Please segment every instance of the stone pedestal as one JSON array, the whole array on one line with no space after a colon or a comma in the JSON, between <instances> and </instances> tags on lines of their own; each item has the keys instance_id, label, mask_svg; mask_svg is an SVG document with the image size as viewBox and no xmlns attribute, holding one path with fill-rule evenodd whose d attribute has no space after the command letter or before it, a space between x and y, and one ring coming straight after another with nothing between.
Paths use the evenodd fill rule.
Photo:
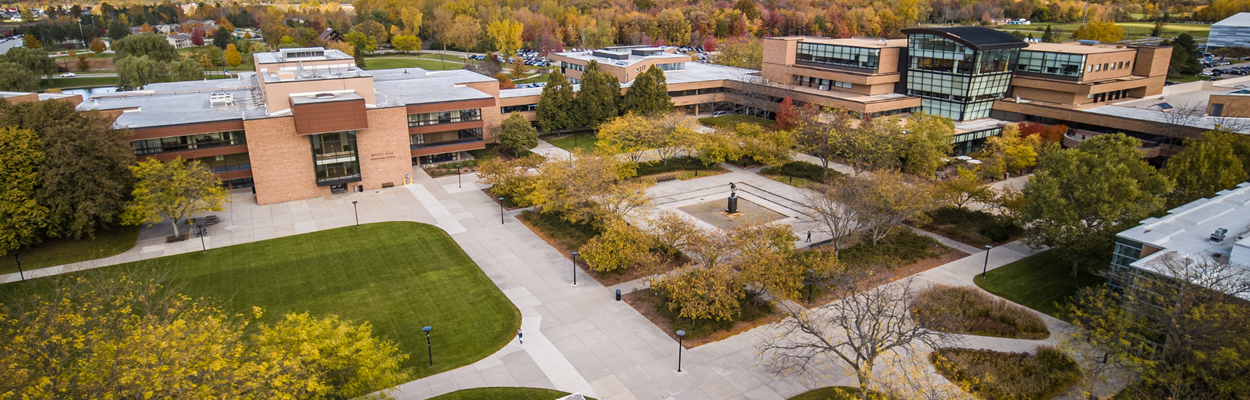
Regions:
<instances>
[{"instance_id":1,"label":"stone pedestal","mask_svg":"<svg viewBox=\"0 0 1250 400\"><path fill-rule=\"evenodd\" d=\"M727 213L734 214L738 213L738 199L736 195L732 195L728 198L727 209Z\"/></svg>"}]
</instances>

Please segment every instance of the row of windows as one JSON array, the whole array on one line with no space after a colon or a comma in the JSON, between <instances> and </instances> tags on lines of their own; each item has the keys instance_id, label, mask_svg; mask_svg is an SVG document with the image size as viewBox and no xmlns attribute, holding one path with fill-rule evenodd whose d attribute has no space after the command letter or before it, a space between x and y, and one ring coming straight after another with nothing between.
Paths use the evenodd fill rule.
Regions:
<instances>
[{"instance_id":1,"label":"row of windows","mask_svg":"<svg viewBox=\"0 0 1250 400\"><path fill-rule=\"evenodd\" d=\"M245 170L251 169L249 155L246 153L222 155L212 157L207 157L196 159L210 168L215 173L220 173Z\"/></svg>"},{"instance_id":2,"label":"row of windows","mask_svg":"<svg viewBox=\"0 0 1250 400\"><path fill-rule=\"evenodd\" d=\"M168 152L247 144L243 130L234 131L218 132L183 136L135 140L131 144L135 155L147 155Z\"/></svg>"},{"instance_id":3,"label":"row of windows","mask_svg":"<svg viewBox=\"0 0 1250 400\"><path fill-rule=\"evenodd\" d=\"M508 106L501 107L501 113L504 114L516 112L537 111L537 103L533 104L529 104Z\"/></svg>"},{"instance_id":4,"label":"row of windows","mask_svg":"<svg viewBox=\"0 0 1250 400\"><path fill-rule=\"evenodd\" d=\"M1111 70L1116 70L1131 67L1131 61L1123 61L1121 62L1117 62L1097 64L1093 64L1088 66L1088 72L1093 72Z\"/></svg>"},{"instance_id":5,"label":"row of windows","mask_svg":"<svg viewBox=\"0 0 1250 400\"><path fill-rule=\"evenodd\" d=\"M668 92L670 97L674 97L689 96L707 94L720 93L724 91L724 88L720 87L713 88L708 88L694 89L679 91L672 91Z\"/></svg>"},{"instance_id":6,"label":"row of windows","mask_svg":"<svg viewBox=\"0 0 1250 400\"><path fill-rule=\"evenodd\" d=\"M424 134L410 135L410 144L412 148L416 148L478 141L483 140L481 128L472 128L453 131L430 133Z\"/></svg>"},{"instance_id":7,"label":"row of windows","mask_svg":"<svg viewBox=\"0 0 1250 400\"><path fill-rule=\"evenodd\" d=\"M1092 99L1094 103L1118 100L1120 99L1127 98L1129 90L1125 89L1123 90L1113 91L1088 95L1087 98Z\"/></svg>"},{"instance_id":8,"label":"row of windows","mask_svg":"<svg viewBox=\"0 0 1250 400\"><path fill-rule=\"evenodd\" d=\"M907 84L908 94L926 97L964 101L988 100L1001 98L1009 88L1011 75L1007 73L969 77L920 71L909 71Z\"/></svg>"},{"instance_id":9,"label":"row of windows","mask_svg":"<svg viewBox=\"0 0 1250 400\"><path fill-rule=\"evenodd\" d=\"M443 111L408 115L408 121L409 127L413 127L464 122L477 121L481 120L481 109L464 109L462 110Z\"/></svg>"},{"instance_id":10,"label":"row of windows","mask_svg":"<svg viewBox=\"0 0 1250 400\"><path fill-rule=\"evenodd\" d=\"M562 68L567 69L569 69L577 71L584 71L584 66L582 65L566 62L562 61L561 64Z\"/></svg>"},{"instance_id":11,"label":"row of windows","mask_svg":"<svg viewBox=\"0 0 1250 400\"><path fill-rule=\"evenodd\" d=\"M988 101L968 103L930 98L922 98L922 105L924 112L949 118L955 121L962 121L979 119L988 117L994 103L993 101Z\"/></svg>"},{"instance_id":12,"label":"row of windows","mask_svg":"<svg viewBox=\"0 0 1250 400\"><path fill-rule=\"evenodd\" d=\"M798 75L793 75L793 79L798 86L814 87L820 90L829 90L832 88L841 88L850 89L853 85L848 82L839 81L819 78L809 77Z\"/></svg>"},{"instance_id":13,"label":"row of windows","mask_svg":"<svg viewBox=\"0 0 1250 400\"><path fill-rule=\"evenodd\" d=\"M860 68L877 69L879 65L880 49L853 47L814 43L797 43L796 60L842 66Z\"/></svg>"},{"instance_id":14,"label":"row of windows","mask_svg":"<svg viewBox=\"0 0 1250 400\"><path fill-rule=\"evenodd\" d=\"M1079 78L1082 74L1082 66L1085 62L1086 56L1081 54L1072 54L1032 51L1020 51L1017 61L1017 71L1075 77Z\"/></svg>"},{"instance_id":15,"label":"row of windows","mask_svg":"<svg viewBox=\"0 0 1250 400\"><path fill-rule=\"evenodd\" d=\"M684 70L685 63L668 63L666 64L656 64L657 67L664 71L673 71Z\"/></svg>"}]
</instances>

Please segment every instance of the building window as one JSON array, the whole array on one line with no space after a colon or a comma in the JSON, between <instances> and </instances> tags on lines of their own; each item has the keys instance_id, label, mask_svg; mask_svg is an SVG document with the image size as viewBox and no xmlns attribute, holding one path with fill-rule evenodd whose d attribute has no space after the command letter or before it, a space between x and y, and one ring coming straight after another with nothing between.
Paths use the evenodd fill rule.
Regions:
<instances>
[{"instance_id":1,"label":"building window","mask_svg":"<svg viewBox=\"0 0 1250 400\"><path fill-rule=\"evenodd\" d=\"M240 130L191 135L150 139L133 140L131 143L135 156L155 154L166 152L189 150L247 144L244 131Z\"/></svg>"},{"instance_id":2,"label":"building window","mask_svg":"<svg viewBox=\"0 0 1250 400\"><path fill-rule=\"evenodd\" d=\"M247 153L234 154L222 155L211 157L198 158L196 160L208 167L215 173L222 173L235 171L250 170L250 159Z\"/></svg>"},{"instance_id":3,"label":"building window","mask_svg":"<svg viewBox=\"0 0 1250 400\"><path fill-rule=\"evenodd\" d=\"M1222 112L1224 107L1224 104L1213 103L1211 109L1210 115L1213 116L1222 116Z\"/></svg>"},{"instance_id":4,"label":"building window","mask_svg":"<svg viewBox=\"0 0 1250 400\"><path fill-rule=\"evenodd\" d=\"M527 104L525 105L518 105L501 107L501 113L504 114L516 112L536 111L537 107L537 104Z\"/></svg>"},{"instance_id":5,"label":"building window","mask_svg":"<svg viewBox=\"0 0 1250 400\"><path fill-rule=\"evenodd\" d=\"M1085 64L1086 55L1021 50L1017 60L1017 72L1045 74L1079 78L1082 74L1081 66ZM1088 68L1092 71L1093 65Z\"/></svg>"},{"instance_id":6,"label":"building window","mask_svg":"<svg viewBox=\"0 0 1250 400\"><path fill-rule=\"evenodd\" d=\"M464 122L481 121L480 109L464 109L462 110L443 111L417 114L408 114L409 127L413 127Z\"/></svg>"},{"instance_id":7,"label":"building window","mask_svg":"<svg viewBox=\"0 0 1250 400\"><path fill-rule=\"evenodd\" d=\"M815 88L822 90L831 90L831 88L841 88L850 89L853 85L849 82L838 81L797 75L793 75L793 79L797 85Z\"/></svg>"},{"instance_id":8,"label":"building window","mask_svg":"<svg viewBox=\"0 0 1250 400\"><path fill-rule=\"evenodd\" d=\"M582 65L566 62L561 61L561 65L563 69L569 69L577 71L584 71L584 66Z\"/></svg>"},{"instance_id":9,"label":"building window","mask_svg":"<svg viewBox=\"0 0 1250 400\"><path fill-rule=\"evenodd\" d=\"M339 184L361 180L356 141L356 131L341 131L337 132L319 134L310 136L315 169L316 182L320 186Z\"/></svg>"},{"instance_id":10,"label":"building window","mask_svg":"<svg viewBox=\"0 0 1250 400\"><path fill-rule=\"evenodd\" d=\"M684 63L669 63L667 64L657 64L655 65L664 71L675 71L684 70Z\"/></svg>"},{"instance_id":11,"label":"building window","mask_svg":"<svg viewBox=\"0 0 1250 400\"><path fill-rule=\"evenodd\" d=\"M796 60L801 61L833 65L876 70L879 65L880 49L855 47L814 43L797 43Z\"/></svg>"},{"instance_id":12,"label":"building window","mask_svg":"<svg viewBox=\"0 0 1250 400\"><path fill-rule=\"evenodd\" d=\"M410 145L412 149L474 142L478 142L483 140L481 128L472 128L449 131L428 133L424 134L410 135Z\"/></svg>"}]
</instances>

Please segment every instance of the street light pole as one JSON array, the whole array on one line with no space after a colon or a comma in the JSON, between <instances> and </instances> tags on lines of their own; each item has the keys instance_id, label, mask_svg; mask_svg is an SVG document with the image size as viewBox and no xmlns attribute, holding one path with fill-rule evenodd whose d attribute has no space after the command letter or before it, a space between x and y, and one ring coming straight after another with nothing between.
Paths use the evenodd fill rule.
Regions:
<instances>
[{"instance_id":1,"label":"street light pole","mask_svg":"<svg viewBox=\"0 0 1250 400\"><path fill-rule=\"evenodd\" d=\"M457 168L458 186L460 188L462 188L461 171L461 164L457 162L456 167Z\"/></svg>"},{"instance_id":2,"label":"street light pole","mask_svg":"<svg viewBox=\"0 0 1250 400\"><path fill-rule=\"evenodd\" d=\"M986 275L987 268L990 251L993 247L990 245L985 245L986 251L986 255L985 260L983 266L983 272L981 277L984 279Z\"/></svg>"},{"instance_id":3,"label":"street light pole","mask_svg":"<svg viewBox=\"0 0 1250 400\"><path fill-rule=\"evenodd\" d=\"M24 274L20 261L20 250L18 250L14 252L14 256L19 270L19 277L20 275L22 281L25 281Z\"/></svg>"},{"instance_id":4,"label":"street light pole","mask_svg":"<svg viewBox=\"0 0 1250 400\"><path fill-rule=\"evenodd\" d=\"M501 225L505 223L504 218L504 197L498 197L498 202L499 200L500 207Z\"/></svg>"},{"instance_id":5,"label":"street light pole","mask_svg":"<svg viewBox=\"0 0 1250 400\"><path fill-rule=\"evenodd\" d=\"M573 285L576 286L577 284L576 274L577 266L577 260L578 252L576 251L572 251L571 254L573 258L573 270L572 268L573 276Z\"/></svg>"},{"instance_id":6,"label":"street light pole","mask_svg":"<svg viewBox=\"0 0 1250 400\"><path fill-rule=\"evenodd\" d=\"M355 218L357 228L359 227L358 208L357 203L359 202L355 200L353 201L352 201Z\"/></svg>"},{"instance_id":7,"label":"street light pole","mask_svg":"<svg viewBox=\"0 0 1250 400\"><path fill-rule=\"evenodd\" d=\"M196 224L196 231L197 235L201 238L202 246L202 251L206 254L206 246L204 237L207 229L204 224Z\"/></svg>"},{"instance_id":8,"label":"street light pole","mask_svg":"<svg viewBox=\"0 0 1250 400\"><path fill-rule=\"evenodd\" d=\"M678 367L677 372L681 372L681 355L683 346L682 343L684 336L687 333L683 330L678 330L676 333L679 338L679 348Z\"/></svg>"},{"instance_id":9,"label":"street light pole","mask_svg":"<svg viewBox=\"0 0 1250 400\"><path fill-rule=\"evenodd\" d=\"M430 337L430 333L433 327L429 326L425 326L422 330L424 331L427 337L427 352L429 359L429 367L432 367L432 347Z\"/></svg>"}]
</instances>

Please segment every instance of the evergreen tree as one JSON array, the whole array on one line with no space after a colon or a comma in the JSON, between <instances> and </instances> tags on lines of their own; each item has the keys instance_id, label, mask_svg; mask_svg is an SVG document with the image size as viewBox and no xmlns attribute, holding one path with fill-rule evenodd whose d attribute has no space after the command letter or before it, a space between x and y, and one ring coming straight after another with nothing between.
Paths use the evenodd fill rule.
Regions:
<instances>
[{"instance_id":1,"label":"evergreen tree","mask_svg":"<svg viewBox=\"0 0 1250 400\"><path fill-rule=\"evenodd\" d=\"M574 96L572 85L560 71L554 71L547 76L547 85L544 87L537 106L537 120L541 128L545 131L574 128L577 124L574 114Z\"/></svg>"},{"instance_id":2,"label":"evergreen tree","mask_svg":"<svg viewBox=\"0 0 1250 400\"><path fill-rule=\"evenodd\" d=\"M538 143L538 138L537 131L530 122L518 113L514 113L502 122L501 127L502 129L498 138L500 145L512 150L515 155L519 155L521 152L534 148Z\"/></svg>"},{"instance_id":3,"label":"evergreen tree","mask_svg":"<svg viewBox=\"0 0 1250 400\"><path fill-rule=\"evenodd\" d=\"M576 98L577 110L580 114L582 125L593 128L619 115L620 93L620 84L616 77L606 72L602 71L597 62L592 60L584 69L580 92Z\"/></svg>"},{"instance_id":4,"label":"evergreen tree","mask_svg":"<svg viewBox=\"0 0 1250 400\"><path fill-rule=\"evenodd\" d=\"M1169 71L1170 74L1184 75L1195 75L1202 72L1202 68L1198 58L1199 54L1196 43L1191 35L1187 33L1182 33L1175 38L1171 44L1173 49Z\"/></svg>"},{"instance_id":5,"label":"evergreen tree","mask_svg":"<svg viewBox=\"0 0 1250 400\"><path fill-rule=\"evenodd\" d=\"M1214 196L1219 191L1233 188L1248 179L1247 172L1243 165L1227 135L1217 131L1205 132L1199 139L1187 139L1183 150L1171 158L1161 174L1176 181L1176 187L1169 197L1169 206L1174 207L1202 198Z\"/></svg>"},{"instance_id":6,"label":"evergreen tree","mask_svg":"<svg viewBox=\"0 0 1250 400\"><path fill-rule=\"evenodd\" d=\"M630 88L626 91L623 102L623 111L637 113L643 115L652 115L671 111L673 106L667 88L665 74L658 66L653 65L636 77Z\"/></svg>"},{"instance_id":7,"label":"evergreen tree","mask_svg":"<svg viewBox=\"0 0 1250 400\"><path fill-rule=\"evenodd\" d=\"M1051 25L1047 25L1047 26L1042 36L1041 40L1044 42L1051 43L1055 42L1055 37Z\"/></svg>"},{"instance_id":8,"label":"evergreen tree","mask_svg":"<svg viewBox=\"0 0 1250 400\"><path fill-rule=\"evenodd\" d=\"M233 43L233 37L231 32L223 28L216 29L214 36L214 45L224 50L228 45Z\"/></svg>"}]
</instances>

